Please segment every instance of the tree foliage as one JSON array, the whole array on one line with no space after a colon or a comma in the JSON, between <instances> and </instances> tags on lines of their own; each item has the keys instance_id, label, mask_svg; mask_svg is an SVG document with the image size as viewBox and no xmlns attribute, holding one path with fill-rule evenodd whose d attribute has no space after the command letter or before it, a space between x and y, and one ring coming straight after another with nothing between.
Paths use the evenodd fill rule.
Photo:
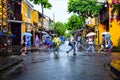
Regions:
<instances>
[{"instance_id":1,"label":"tree foliage","mask_svg":"<svg viewBox=\"0 0 120 80\"><path fill-rule=\"evenodd\" d=\"M52 25L54 25L54 32L60 35L64 35L66 30L66 28L65 24L64 24L60 22L56 22Z\"/></svg>"},{"instance_id":2,"label":"tree foliage","mask_svg":"<svg viewBox=\"0 0 120 80\"><path fill-rule=\"evenodd\" d=\"M113 7L111 13L111 18L113 21L114 15L115 12L118 14L115 16L117 21L120 21L120 4L113 4Z\"/></svg>"},{"instance_id":3,"label":"tree foliage","mask_svg":"<svg viewBox=\"0 0 120 80\"><path fill-rule=\"evenodd\" d=\"M51 2L50 4L48 0L28 0L30 1L34 2L33 3L37 5L41 4L43 7L44 8L46 8L50 9L52 7Z\"/></svg>"},{"instance_id":4,"label":"tree foliage","mask_svg":"<svg viewBox=\"0 0 120 80\"><path fill-rule=\"evenodd\" d=\"M83 26L84 22L82 17L78 15L74 15L76 14L72 15L69 19L67 24L68 24L67 28L69 29L67 30L74 30L79 29Z\"/></svg>"},{"instance_id":5,"label":"tree foliage","mask_svg":"<svg viewBox=\"0 0 120 80\"><path fill-rule=\"evenodd\" d=\"M101 4L98 4L97 0L69 0L68 5L68 12L72 13L70 12L76 13L83 17L84 19L88 17L88 16L97 15L99 12L102 6Z\"/></svg>"}]
</instances>

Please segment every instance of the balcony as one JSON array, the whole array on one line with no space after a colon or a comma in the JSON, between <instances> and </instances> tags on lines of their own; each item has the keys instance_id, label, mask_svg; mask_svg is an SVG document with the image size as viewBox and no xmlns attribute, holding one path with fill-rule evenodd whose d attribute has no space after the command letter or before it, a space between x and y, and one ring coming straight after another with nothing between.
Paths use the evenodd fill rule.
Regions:
<instances>
[{"instance_id":1,"label":"balcony","mask_svg":"<svg viewBox=\"0 0 120 80\"><path fill-rule=\"evenodd\" d=\"M14 16L15 21L16 20L20 20L21 22L22 18L22 14L18 13L15 13Z\"/></svg>"}]
</instances>

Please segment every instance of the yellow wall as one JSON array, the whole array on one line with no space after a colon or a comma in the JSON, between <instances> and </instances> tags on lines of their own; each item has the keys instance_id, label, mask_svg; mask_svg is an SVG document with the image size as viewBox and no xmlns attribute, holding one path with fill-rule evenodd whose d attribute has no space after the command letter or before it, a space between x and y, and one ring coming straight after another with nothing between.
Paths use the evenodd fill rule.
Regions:
<instances>
[{"instance_id":1,"label":"yellow wall","mask_svg":"<svg viewBox=\"0 0 120 80\"><path fill-rule=\"evenodd\" d=\"M111 22L109 22L109 26L110 30L111 38L113 42L113 46L118 46L118 40L120 36L120 23L119 25L120 20L118 23L114 17L114 20ZM111 12L112 8L109 7L109 18L110 20ZM108 0L109 4L109 6L112 2L112 0ZM113 14L116 15L116 13Z\"/></svg>"},{"instance_id":2,"label":"yellow wall","mask_svg":"<svg viewBox=\"0 0 120 80\"><path fill-rule=\"evenodd\" d=\"M31 15L30 14L31 18L29 20L28 15L28 8L29 8L28 4L24 1L22 1L22 22L23 20L22 29L22 33L26 32L28 24L32 24L32 19L31 21L32 17L32 15ZM30 13L32 14L32 10L30 7ZM31 27L32 29L32 25L30 25Z\"/></svg>"},{"instance_id":3,"label":"yellow wall","mask_svg":"<svg viewBox=\"0 0 120 80\"><path fill-rule=\"evenodd\" d=\"M27 21L27 9L28 11L27 7L28 8L27 4L23 1L22 2L22 10L21 8L22 12L22 20L24 23L22 25L22 33L26 32L26 26L25 22Z\"/></svg>"},{"instance_id":4,"label":"yellow wall","mask_svg":"<svg viewBox=\"0 0 120 80\"><path fill-rule=\"evenodd\" d=\"M38 23L38 11L34 10L32 10L32 14L31 17L32 17L31 21L34 22Z\"/></svg>"},{"instance_id":5,"label":"yellow wall","mask_svg":"<svg viewBox=\"0 0 120 80\"><path fill-rule=\"evenodd\" d=\"M110 31L112 42L113 40L113 45L116 46L118 45L118 40L120 36L120 24L118 24L118 23L115 19L111 24L113 26L110 27Z\"/></svg>"},{"instance_id":6,"label":"yellow wall","mask_svg":"<svg viewBox=\"0 0 120 80\"><path fill-rule=\"evenodd\" d=\"M32 10L31 17L31 21L33 26L34 24L33 25L34 22L37 23L37 25L36 29L38 29L38 11L34 10Z\"/></svg>"},{"instance_id":7,"label":"yellow wall","mask_svg":"<svg viewBox=\"0 0 120 80\"><path fill-rule=\"evenodd\" d=\"M102 42L102 32L106 32L106 26L102 24L100 24L99 27L99 41L100 43L99 44L103 43Z\"/></svg>"}]
</instances>

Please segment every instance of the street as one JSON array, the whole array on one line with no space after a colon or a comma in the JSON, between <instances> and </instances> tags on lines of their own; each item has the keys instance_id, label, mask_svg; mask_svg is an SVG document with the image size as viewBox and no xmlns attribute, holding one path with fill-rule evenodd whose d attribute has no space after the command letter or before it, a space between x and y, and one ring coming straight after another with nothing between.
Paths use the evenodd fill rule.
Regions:
<instances>
[{"instance_id":1,"label":"street","mask_svg":"<svg viewBox=\"0 0 120 80\"><path fill-rule=\"evenodd\" d=\"M51 0L1 0L0 3L0 80L120 80L120 22L120 0L63 0L55 0L57 1ZM54 48L56 49L48 48L51 46L58 46ZM64 43L59 46L60 43L66 41ZM77 46L73 45L77 42ZM55 50L59 52L54 53ZM73 52L71 51L73 48Z\"/></svg>"},{"instance_id":2,"label":"street","mask_svg":"<svg viewBox=\"0 0 120 80\"><path fill-rule=\"evenodd\" d=\"M69 47L65 44L64 43L60 49L59 53L56 57L52 52L48 53L43 50L41 51L31 52L33 53L29 52L24 56L25 70L25 71L17 76L15 76L11 79L16 80L113 80L109 72L104 66L105 63L106 65L109 60L106 59L110 57L111 56L107 56L89 55L83 55L86 53L82 52L77 52L77 55L75 56L74 57L71 51L71 53L67 55L64 49L66 48L68 49Z\"/></svg>"}]
</instances>

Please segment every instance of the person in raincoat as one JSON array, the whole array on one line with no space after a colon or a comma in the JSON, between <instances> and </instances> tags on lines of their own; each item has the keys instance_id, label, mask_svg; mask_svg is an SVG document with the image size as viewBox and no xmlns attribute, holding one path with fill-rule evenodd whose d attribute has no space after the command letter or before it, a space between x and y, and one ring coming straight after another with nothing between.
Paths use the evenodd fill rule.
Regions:
<instances>
[{"instance_id":1,"label":"person in raincoat","mask_svg":"<svg viewBox=\"0 0 120 80\"><path fill-rule=\"evenodd\" d=\"M111 39L110 40L110 35L106 35L105 38L106 36L106 49L108 49L108 52L111 53L112 51L113 43Z\"/></svg>"},{"instance_id":2,"label":"person in raincoat","mask_svg":"<svg viewBox=\"0 0 120 80\"><path fill-rule=\"evenodd\" d=\"M39 48L40 42L40 40L37 34L36 37L35 44L36 48Z\"/></svg>"},{"instance_id":3,"label":"person in raincoat","mask_svg":"<svg viewBox=\"0 0 120 80\"><path fill-rule=\"evenodd\" d=\"M51 41L54 43L55 47L55 51L58 51L59 47L61 43L61 41L59 35L56 35L54 39Z\"/></svg>"}]
</instances>

